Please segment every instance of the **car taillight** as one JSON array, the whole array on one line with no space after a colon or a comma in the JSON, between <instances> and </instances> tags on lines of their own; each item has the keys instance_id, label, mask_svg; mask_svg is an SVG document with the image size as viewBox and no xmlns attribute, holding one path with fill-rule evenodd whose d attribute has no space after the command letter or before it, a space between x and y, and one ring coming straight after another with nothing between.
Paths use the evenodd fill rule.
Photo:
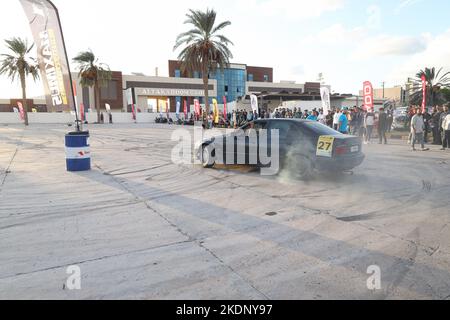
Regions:
<instances>
[{"instance_id":1,"label":"car taillight","mask_svg":"<svg viewBox=\"0 0 450 320\"><path fill-rule=\"evenodd\" d=\"M341 155L345 154L349 152L349 150L348 146L344 145L336 147L335 151L336 153L336 155Z\"/></svg>"}]
</instances>

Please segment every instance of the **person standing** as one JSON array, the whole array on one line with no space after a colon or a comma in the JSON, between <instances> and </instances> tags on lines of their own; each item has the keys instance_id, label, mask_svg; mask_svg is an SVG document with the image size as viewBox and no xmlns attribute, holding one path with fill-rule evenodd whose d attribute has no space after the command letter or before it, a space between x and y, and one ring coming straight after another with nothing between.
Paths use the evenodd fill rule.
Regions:
<instances>
[{"instance_id":1,"label":"person standing","mask_svg":"<svg viewBox=\"0 0 450 320\"><path fill-rule=\"evenodd\" d=\"M386 133L388 129L388 116L385 112L383 108L381 108L380 111L379 115L378 128L379 144L382 144L384 139L384 144L387 144L387 138Z\"/></svg>"},{"instance_id":2,"label":"person standing","mask_svg":"<svg viewBox=\"0 0 450 320\"><path fill-rule=\"evenodd\" d=\"M445 108L446 115L443 119L441 128L443 133L442 136L442 149L440 150L446 150L446 148L449 148L450 150L450 114L448 111L449 109L447 105Z\"/></svg>"},{"instance_id":3,"label":"person standing","mask_svg":"<svg viewBox=\"0 0 450 320\"><path fill-rule=\"evenodd\" d=\"M311 115L308 116L307 120L314 121L318 121L318 119L317 112L315 111L313 111Z\"/></svg>"},{"instance_id":4,"label":"person standing","mask_svg":"<svg viewBox=\"0 0 450 320\"><path fill-rule=\"evenodd\" d=\"M393 111L391 110L389 110L387 114L387 132L389 132L389 134L392 130L394 118Z\"/></svg>"},{"instance_id":5,"label":"person standing","mask_svg":"<svg viewBox=\"0 0 450 320\"><path fill-rule=\"evenodd\" d=\"M324 125L326 125L326 122L324 113L323 109L320 109L318 117L319 124L320 123Z\"/></svg>"},{"instance_id":6,"label":"person standing","mask_svg":"<svg viewBox=\"0 0 450 320\"><path fill-rule=\"evenodd\" d=\"M411 127L411 123L412 119L416 114L416 110L414 106L410 106L408 112L407 120L405 124L406 128L407 126ZM413 139L413 136L411 132L410 133L408 139L408 144L411 144Z\"/></svg>"},{"instance_id":7,"label":"person standing","mask_svg":"<svg viewBox=\"0 0 450 320\"><path fill-rule=\"evenodd\" d=\"M431 122L431 127L433 135L433 144L436 145L440 145L442 144L441 137L441 128L439 127L440 121L440 116L442 112L442 109L438 106L437 106L433 108L433 110Z\"/></svg>"},{"instance_id":8,"label":"person standing","mask_svg":"<svg viewBox=\"0 0 450 320\"><path fill-rule=\"evenodd\" d=\"M431 125L430 123L432 118L426 107L424 114L423 112L424 126L425 126L424 131L424 142L427 143L428 143L428 135L430 131L431 127Z\"/></svg>"},{"instance_id":9,"label":"person standing","mask_svg":"<svg viewBox=\"0 0 450 320\"><path fill-rule=\"evenodd\" d=\"M444 120L447 116L449 113L449 108L447 104L445 107L444 105L443 111L440 116L439 125L441 136L442 147L444 148L445 136L445 132L443 129L443 124Z\"/></svg>"},{"instance_id":10,"label":"person standing","mask_svg":"<svg viewBox=\"0 0 450 320\"><path fill-rule=\"evenodd\" d=\"M373 129L375 122L375 114L370 110L369 109L367 113L365 116L365 123L366 135L365 144L369 144L372 138Z\"/></svg>"},{"instance_id":11,"label":"person standing","mask_svg":"<svg viewBox=\"0 0 450 320\"><path fill-rule=\"evenodd\" d=\"M341 110L339 109L337 109L334 115L333 122L333 128L337 131L339 131L339 120L341 116Z\"/></svg>"},{"instance_id":12,"label":"person standing","mask_svg":"<svg viewBox=\"0 0 450 320\"><path fill-rule=\"evenodd\" d=\"M430 150L425 148L424 137L424 131L425 125L423 117L422 111L419 107L416 111L416 114L412 117L411 122L412 145L412 151L416 151L415 145L416 143L420 143L421 145L422 151L426 151Z\"/></svg>"},{"instance_id":13,"label":"person standing","mask_svg":"<svg viewBox=\"0 0 450 320\"><path fill-rule=\"evenodd\" d=\"M339 120L338 127L338 131L343 134L348 134L348 124L349 124L347 112L349 111L345 109L344 109L340 115Z\"/></svg>"}]
</instances>

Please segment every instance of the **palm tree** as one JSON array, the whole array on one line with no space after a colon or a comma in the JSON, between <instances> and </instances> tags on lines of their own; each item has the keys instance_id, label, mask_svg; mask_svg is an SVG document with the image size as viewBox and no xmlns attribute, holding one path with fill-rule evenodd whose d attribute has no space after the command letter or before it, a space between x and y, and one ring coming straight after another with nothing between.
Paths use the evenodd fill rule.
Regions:
<instances>
[{"instance_id":1,"label":"palm tree","mask_svg":"<svg viewBox=\"0 0 450 320\"><path fill-rule=\"evenodd\" d=\"M99 124L101 122L100 105L100 87L107 87L112 77L112 74L109 67L105 64L97 62L99 61L91 50L83 52L79 53L73 60L77 65L79 71L80 85L83 87L94 87L95 102L96 110L97 110L98 122Z\"/></svg>"},{"instance_id":2,"label":"palm tree","mask_svg":"<svg viewBox=\"0 0 450 320\"><path fill-rule=\"evenodd\" d=\"M434 68L426 68L417 73L416 78L412 80L411 95L411 103L413 104L420 105L422 101L423 95L422 80L422 76L425 75L427 86L427 103L429 106L433 106L437 104L441 104L445 102L445 98L442 89L446 88L450 88L450 72L441 75L443 68L439 69L436 73L436 69Z\"/></svg>"},{"instance_id":3,"label":"palm tree","mask_svg":"<svg viewBox=\"0 0 450 320\"><path fill-rule=\"evenodd\" d=\"M28 46L28 41L20 38L11 38L13 39L5 40L7 48L12 52L9 54L1 54L3 58L0 63L0 74L6 74L13 82L17 79L20 81L22 92L25 125L28 126L29 122L28 122L26 86L26 78L31 75L35 82L39 77L39 68L35 58L29 56L29 55L35 45Z\"/></svg>"},{"instance_id":4,"label":"palm tree","mask_svg":"<svg viewBox=\"0 0 450 320\"><path fill-rule=\"evenodd\" d=\"M216 12L207 8L206 12L196 11L190 9L185 24L193 25L192 29L179 35L176 40L174 51L184 45L184 47L177 58L181 61L181 72L186 72L191 75L195 72L201 71L204 89L206 113L208 116L210 111L209 96L209 77L210 73L216 71L218 67L222 72L225 67L229 65L232 54L227 45L233 44L228 38L223 35L218 33L226 27L232 24L229 20L216 25Z\"/></svg>"}]
</instances>

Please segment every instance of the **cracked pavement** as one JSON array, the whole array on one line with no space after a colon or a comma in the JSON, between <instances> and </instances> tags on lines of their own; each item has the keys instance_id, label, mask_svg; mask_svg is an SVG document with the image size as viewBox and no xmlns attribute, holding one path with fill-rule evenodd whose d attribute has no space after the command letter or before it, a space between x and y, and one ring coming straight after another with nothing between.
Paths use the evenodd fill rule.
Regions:
<instances>
[{"instance_id":1,"label":"cracked pavement","mask_svg":"<svg viewBox=\"0 0 450 320\"><path fill-rule=\"evenodd\" d=\"M83 173L65 172L64 135L69 129L63 126L33 125L26 129L20 126L0 126L0 299L331 299L449 299L450 293L450 154L434 146L430 152L413 153L399 141L387 146L365 145L366 162L351 175L330 176L320 175L308 182L290 180L285 172L277 177L263 177L254 169L236 167L205 170L199 167L175 165L171 161L171 135L176 126L139 125L90 126L94 170ZM67 266L78 265L82 273L82 289L72 291L65 288ZM375 264L381 268L382 290L370 291L367 287L367 268Z\"/></svg>"}]
</instances>

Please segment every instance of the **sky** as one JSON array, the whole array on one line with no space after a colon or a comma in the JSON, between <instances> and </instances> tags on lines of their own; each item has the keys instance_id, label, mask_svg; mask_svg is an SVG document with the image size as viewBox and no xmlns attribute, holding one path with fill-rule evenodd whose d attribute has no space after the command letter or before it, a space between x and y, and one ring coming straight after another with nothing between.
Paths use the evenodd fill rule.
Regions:
<instances>
[{"instance_id":1,"label":"sky","mask_svg":"<svg viewBox=\"0 0 450 320\"><path fill-rule=\"evenodd\" d=\"M335 93L358 93L364 81L371 81L376 88L384 81L387 87L404 84L408 77L413 77L421 69L435 66L450 71L450 1L442 0L232 0L171 0L159 1L137 0L116 1L106 0L53 0L60 12L69 58L73 58L78 52L90 49L113 70L121 71L127 74L138 72L153 76L158 66L160 76L168 76L168 60L177 58L178 52L173 51L176 36L190 27L184 24L187 9L199 9L214 8L218 13L217 21L231 20L232 25L222 32L234 42L232 62L256 66L273 67L275 82L285 80L300 83L318 80L318 74L322 73L325 81ZM32 39L27 20L18 0L2 0L0 14L0 53L7 53L3 40L16 36ZM20 85L0 76L0 98L20 97ZM35 83L28 79L28 95L32 97L44 95L41 83Z\"/></svg>"}]
</instances>

